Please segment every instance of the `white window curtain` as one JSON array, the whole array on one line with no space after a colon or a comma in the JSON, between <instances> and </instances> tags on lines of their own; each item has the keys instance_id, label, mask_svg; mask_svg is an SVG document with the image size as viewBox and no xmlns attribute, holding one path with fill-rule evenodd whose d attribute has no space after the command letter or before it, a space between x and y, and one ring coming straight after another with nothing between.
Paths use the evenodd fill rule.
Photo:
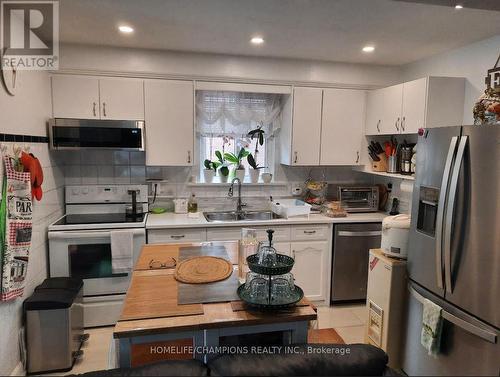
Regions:
<instances>
[{"instance_id":1,"label":"white window curtain","mask_svg":"<svg viewBox=\"0 0 500 377\"><path fill-rule=\"evenodd\" d=\"M281 94L250 93L221 91L197 91L196 96L197 124L197 131L202 136L224 136L244 137L253 129L262 126L266 138L272 137L280 127L281 111Z\"/></svg>"}]
</instances>

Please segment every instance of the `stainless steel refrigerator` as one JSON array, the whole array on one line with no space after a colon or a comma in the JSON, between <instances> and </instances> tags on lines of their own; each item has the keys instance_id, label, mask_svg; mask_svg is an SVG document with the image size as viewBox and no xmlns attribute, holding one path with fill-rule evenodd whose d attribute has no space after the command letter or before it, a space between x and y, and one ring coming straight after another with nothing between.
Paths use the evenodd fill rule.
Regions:
<instances>
[{"instance_id":1,"label":"stainless steel refrigerator","mask_svg":"<svg viewBox=\"0 0 500 377\"><path fill-rule=\"evenodd\" d=\"M403 370L410 375L500 375L500 136L500 126L460 126L454 127L429 129L418 139L417 154L417 172L414 185L408 259L409 295L406 327L404 333ZM422 302L425 297L442 307L444 318L440 352L436 357L429 356L420 343L422 324Z\"/></svg>"}]
</instances>

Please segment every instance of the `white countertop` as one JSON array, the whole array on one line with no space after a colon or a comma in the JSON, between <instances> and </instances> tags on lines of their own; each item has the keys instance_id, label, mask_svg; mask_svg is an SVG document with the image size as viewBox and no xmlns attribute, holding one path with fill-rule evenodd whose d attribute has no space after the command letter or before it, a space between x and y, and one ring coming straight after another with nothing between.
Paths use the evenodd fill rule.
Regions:
<instances>
[{"instance_id":1,"label":"white countertop","mask_svg":"<svg viewBox=\"0 0 500 377\"><path fill-rule=\"evenodd\" d=\"M312 214L308 217L298 217L287 219L278 219L258 221L238 221L216 222L208 222L201 212L197 218L192 218L185 214L163 213L165 214L149 214L146 223L146 229L166 229L175 228L218 227L241 226L281 225L302 224L356 223L371 222L381 222L388 215L383 212L378 212L374 213L364 213L348 214L347 217L337 218L332 218L319 214Z\"/></svg>"}]
</instances>

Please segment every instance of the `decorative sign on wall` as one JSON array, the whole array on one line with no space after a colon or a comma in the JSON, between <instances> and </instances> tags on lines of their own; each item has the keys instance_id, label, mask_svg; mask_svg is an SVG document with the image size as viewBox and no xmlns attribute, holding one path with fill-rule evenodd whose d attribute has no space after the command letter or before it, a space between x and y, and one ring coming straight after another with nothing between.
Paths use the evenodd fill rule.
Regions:
<instances>
[{"instance_id":1,"label":"decorative sign on wall","mask_svg":"<svg viewBox=\"0 0 500 377\"><path fill-rule=\"evenodd\" d=\"M473 110L474 120L474 124L480 125L481 124L491 124L500 125L500 54L493 68L487 71L487 75L485 79L486 89L484 93L475 105Z\"/></svg>"},{"instance_id":2,"label":"decorative sign on wall","mask_svg":"<svg viewBox=\"0 0 500 377\"><path fill-rule=\"evenodd\" d=\"M485 82L487 86L487 89L490 89L497 93L500 93L500 64L499 66L500 60L500 54L499 56L493 69L488 70L487 78L486 76Z\"/></svg>"}]
</instances>

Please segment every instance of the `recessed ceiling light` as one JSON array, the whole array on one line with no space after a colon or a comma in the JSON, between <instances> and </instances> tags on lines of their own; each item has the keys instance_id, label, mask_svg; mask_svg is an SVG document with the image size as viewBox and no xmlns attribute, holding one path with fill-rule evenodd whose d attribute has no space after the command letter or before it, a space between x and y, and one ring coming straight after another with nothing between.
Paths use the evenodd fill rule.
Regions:
<instances>
[{"instance_id":1,"label":"recessed ceiling light","mask_svg":"<svg viewBox=\"0 0 500 377\"><path fill-rule=\"evenodd\" d=\"M463 9L463 5L457 4L456 6L455 4L455 9Z\"/></svg>"},{"instance_id":2,"label":"recessed ceiling light","mask_svg":"<svg viewBox=\"0 0 500 377\"><path fill-rule=\"evenodd\" d=\"M129 34L130 33L131 33L135 30L131 27L126 25L120 25L118 28L120 32Z\"/></svg>"},{"instance_id":3,"label":"recessed ceiling light","mask_svg":"<svg viewBox=\"0 0 500 377\"><path fill-rule=\"evenodd\" d=\"M362 48L362 51L366 53L370 53L374 51L375 49L375 47L373 46L366 46Z\"/></svg>"},{"instance_id":4,"label":"recessed ceiling light","mask_svg":"<svg viewBox=\"0 0 500 377\"><path fill-rule=\"evenodd\" d=\"M259 45L264 43L264 39L261 37L252 37L250 41L252 44Z\"/></svg>"}]
</instances>

